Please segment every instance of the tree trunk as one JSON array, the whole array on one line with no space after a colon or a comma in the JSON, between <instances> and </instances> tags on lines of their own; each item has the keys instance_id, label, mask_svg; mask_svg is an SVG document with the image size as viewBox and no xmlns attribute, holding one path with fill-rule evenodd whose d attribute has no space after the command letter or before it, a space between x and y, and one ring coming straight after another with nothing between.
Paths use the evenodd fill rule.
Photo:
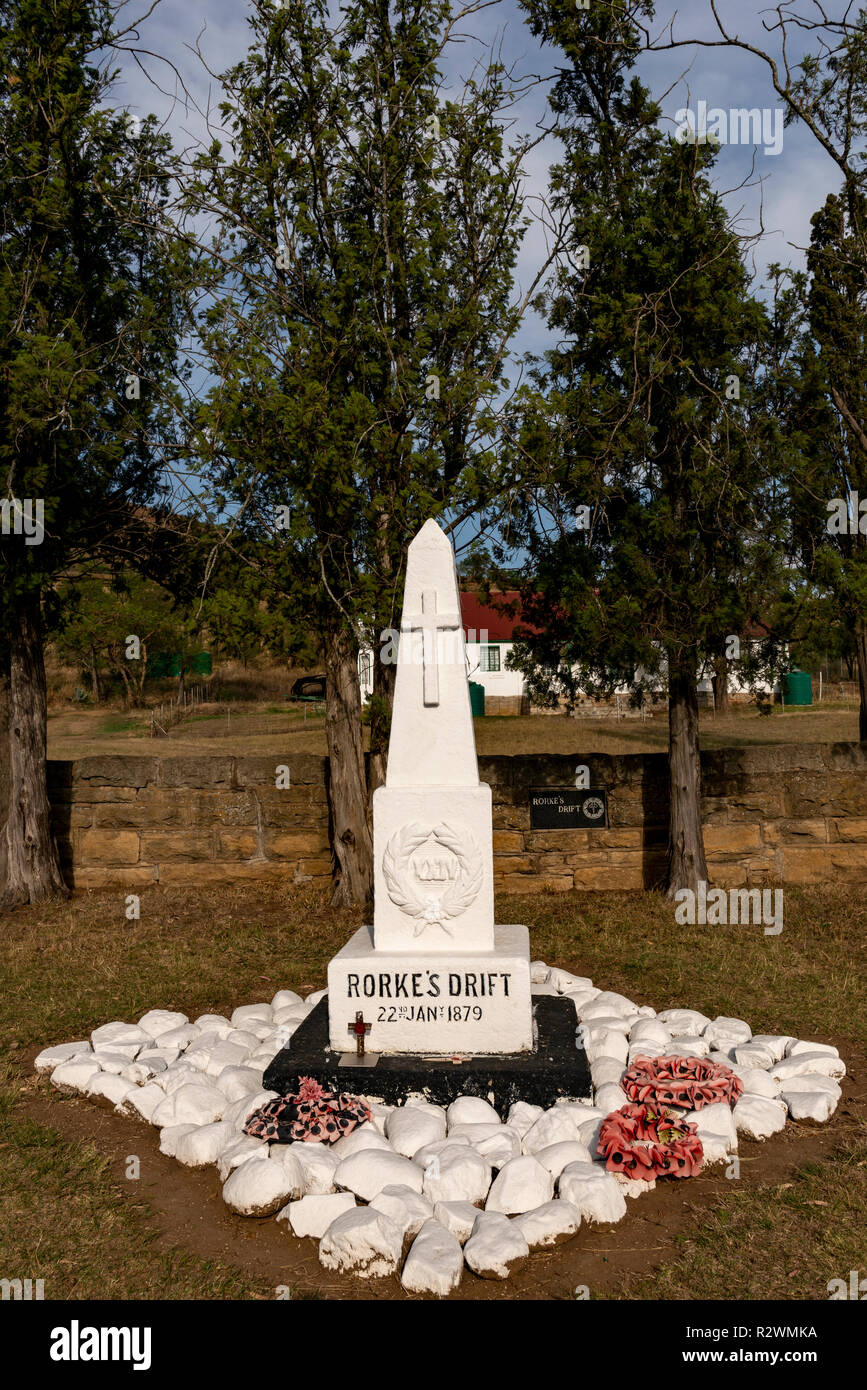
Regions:
<instances>
[{"instance_id":1,"label":"tree trunk","mask_svg":"<svg viewBox=\"0 0 867 1390\"><path fill-rule=\"evenodd\" d=\"M9 670L9 650L5 642L0 641L0 894L6 884L8 859L6 841L6 827L8 816L10 789L9 732L10 711Z\"/></svg>"},{"instance_id":2,"label":"tree trunk","mask_svg":"<svg viewBox=\"0 0 867 1390\"><path fill-rule=\"evenodd\" d=\"M718 714L729 714L728 667L728 662L725 655L720 655L715 658L712 680L715 709Z\"/></svg>"},{"instance_id":3,"label":"tree trunk","mask_svg":"<svg viewBox=\"0 0 867 1390\"><path fill-rule=\"evenodd\" d=\"M38 601L22 604L9 626L9 809L5 827L6 873L0 889L0 906L9 907L70 895L63 877L52 832L46 780L46 743L47 699L40 611Z\"/></svg>"},{"instance_id":4,"label":"tree trunk","mask_svg":"<svg viewBox=\"0 0 867 1390\"><path fill-rule=\"evenodd\" d=\"M361 705L356 646L349 635L339 630L325 635L326 711L326 733L329 761L328 791L335 859L332 903L339 905L371 906L373 893L373 855L361 720Z\"/></svg>"},{"instance_id":5,"label":"tree trunk","mask_svg":"<svg viewBox=\"0 0 867 1390\"><path fill-rule=\"evenodd\" d=\"M696 891L699 881L708 882L701 822L701 784L699 746L699 717L696 681L696 665L689 650L684 654L669 653L669 774L670 792L668 869L665 887L668 898L673 896L677 890L687 888Z\"/></svg>"},{"instance_id":6,"label":"tree trunk","mask_svg":"<svg viewBox=\"0 0 867 1390\"><path fill-rule=\"evenodd\" d=\"M101 695L98 669L96 660L95 649L91 645L90 654L90 671L92 692L92 696L95 704L100 704Z\"/></svg>"},{"instance_id":7,"label":"tree trunk","mask_svg":"<svg viewBox=\"0 0 867 1390\"><path fill-rule=\"evenodd\" d=\"M859 712L859 740L867 743L867 623L860 619L856 624L855 637L857 658L860 701Z\"/></svg>"},{"instance_id":8,"label":"tree trunk","mask_svg":"<svg viewBox=\"0 0 867 1390\"><path fill-rule=\"evenodd\" d=\"M373 652L373 689L370 701L370 749L369 788L371 796L376 789L385 783L387 768L388 745L396 679L396 664L392 662L385 664L380 660L378 651Z\"/></svg>"}]
</instances>

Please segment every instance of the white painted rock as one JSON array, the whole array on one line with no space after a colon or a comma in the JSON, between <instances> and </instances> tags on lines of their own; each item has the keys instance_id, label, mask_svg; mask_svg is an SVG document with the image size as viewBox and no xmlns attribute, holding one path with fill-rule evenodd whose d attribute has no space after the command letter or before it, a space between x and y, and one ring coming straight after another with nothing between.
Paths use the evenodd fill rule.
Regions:
<instances>
[{"instance_id":1,"label":"white painted rock","mask_svg":"<svg viewBox=\"0 0 867 1390\"><path fill-rule=\"evenodd\" d=\"M323 1144L316 1144L297 1141L291 1145L292 1150L299 1162L304 1180L304 1195L318 1196L331 1194L334 1190L334 1176L339 1160L332 1148Z\"/></svg>"},{"instance_id":2,"label":"white painted rock","mask_svg":"<svg viewBox=\"0 0 867 1390\"><path fill-rule=\"evenodd\" d=\"M269 1159L269 1148L267 1144L248 1136L237 1136L237 1131L233 1130L234 1139L222 1148L217 1160L217 1169L221 1182L225 1182L232 1171L243 1163L249 1161Z\"/></svg>"},{"instance_id":3,"label":"white painted rock","mask_svg":"<svg viewBox=\"0 0 867 1390\"><path fill-rule=\"evenodd\" d=\"M662 1011L656 1015L658 1020L666 1026L674 1039L691 1034L701 1035L706 1027L710 1025L711 1020L699 1011L688 1009L676 1008Z\"/></svg>"},{"instance_id":4,"label":"white painted rock","mask_svg":"<svg viewBox=\"0 0 867 1390\"><path fill-rule=\"evenodd\" d=\"M362 1200L369 1203L386 1185L407 1186L418 1192L422 1191L425 1175L422 1169L405 1157L395 1153L366 1148L341 1160L334 1173L334 1184L338 1189L351 1191Z\"/></svg>"},{"instance_id":5,"label":"white painted rock","mask_svg":"<svg viewBox=\"0 0 867 1390\"><path fill-rule=\"evenodd\" d=\"M525 1102L516 1102L510 1108L506 1121L507 1125L516 1131L523 1138L539 1118L545 1113L543 1107Z\"/></svg>"},{"instance_id":6,"label":"white painted rock","mask_svg":"<svg viewBox=\"0 0 867 1390\"><path fill-rule=\"evenodd\" d=\"M760 1034L754 1036L752 1040L755 1044L760 1045L769 1049L775 1062L781 1060L786 1052L786 1048L797 1040L790 1035L778 1035Z\"/></svg>"},{"instance_id":7,"label":"white painted rock","mask_svg":"<svg viewBox=\"0 0 867 1390\"><path fill-rule=\"evenodd\" d=\"M394 1152L393 1146L379 1131L373 1123L368 1122L358 1126L348 1134L337 1140L330 1148L339 1161L355 1153L367 1149Z\"/></svg>"},{"instance_id":8,"label":"white painted rock","mask_svg":"<svg viewBox=\"0 0 867 1390\"><path fill-rule=\"evenodd\" d=\"M810 1051L796 1054L774 1064L770 1071L771 1076L783 1083L795 1076L815 1074L828 1076L835 1079L846 1075L846 1065L838 1055L825 1052Z\"/></svg>"},{"instance_id":9,"label":"white painted rock","mask_svg":"<svg viewBox=\"0 0 867 1390\"><path fill-rule=\"evenodd\" d=\"M617 1111L629 1102L629 1098L619 1085L607 1085L601 1087L594 1093L594 1103L607 1114Z\"/></svg>"},{"instance_id":10,"label":"white painted rock","mask_svg":"<svg viewBox=\"0 0 867 1390\"><path fill-rule=\"evenodd\" d=\"M617 1016L627 1016L637 1013L637 1006L623 995L613 991L602 991L595 1000L596 1005L608 1008L609 1012Z\"/></svg>"},{"instance_id":11,"label":"white painted rock","mask_svg":"<svg viewBox=\"0 0 867 1390\"><path fill-rule=\"evenodd\" d=\"M396 1272L402 1258L403 1242L401 1232L385 1214L371 1207L365 1207L345 1212L334 1220L320 1241L319 1258L322 1265L326 1268L363 1277L383 1277ZM345 1162L354 1162L358 1155Z\"/></svg>"},{"instance_id":12,"label":"white painted rock","mask_svg":"<svg viewBox=\"0 0 867 1390\"><path fill-rule=\"evenodd\" d=\"M231 1027L236 1029L245 1027L248 1022L260 1022L272 1023L273 1017L273 1008L268 1002L237 1007L230 1017Z\"/></svg>"},{"instance_id":13,"label":"white painted rock","mask_svg":"<svg viewBox=\"0 0 867 1390\"><path fill-rule=\"evenodd\" d=\"M465 1201L475 1204L483 1202L488 1192L491 1181L491 1167L473 1147L456 1144L445 1148L438 1154L429 1157L422 1172L424 1195L433 1203L444 1201Z\"/></svg>"},{"instance_id":14,"label":"white painted rock","mask_svg":"<svg viewBox=\"0 0 867 1390\"><path fill-rule=\"evenodd\" d=\"M34 1063L35 1070L41 1074L50 1073L62 1063L69 1061L75 1057L80 1057L91 1053L91 1046L89 1040L55 1045L42 1050L37 1056Z\"/></svg>"},{"instance_id":15,"label":"white painted rock","mask_svg":"<svg viewBox=\"0 0 867 1390\"><path fill-rule=\"evenodd\" d=\"M118 1113L129 1116L138 1117L151 1124L153 1114L157 1106L163 1102L165 1098L164 1093L160 1087L153 1083L147 1083L141 1086L135 1086L127 1094L115 1107Z\"/></svg>"},{"instance_id":16,"label":"white painted rock","mask_svg":"<svg viewBox=\"0 0 867 1390\"><path fill-rule=\"evenodd\" d=\"M90 1098L107 1100L113 1107L121 1103L131 1091L137 1089L135 1085L119 1075L103 1072L93 1077L86 1089L86 1093Z\"/></svg>"},{"instance_id":17,"label":"white painted rock","mask_svg":"<svg viewBox=\"0 0 867 1390\"><path fill-rule=\"evenodd\" d=\"M601 1125L606 1117L601 1114L579 1125L577 1132L577 1140L588 1149L593 1159L597 1154L599 1134Z\"/></svg>"},{"instance_id":18,"label":"white painted rock","mask_svg":"<svg viewBox=\"0 0 867 1390\"><path fill-rule=\"evenodd\" d=\"M139 1060L125 1063L119 1074L135 1086L142 1086L154 1077L167 1069L165 1063L160 1059L155 1059L152 1063ZM139 1054L140 1059L143 1054Z\"/></svg>"},{"instance_id":19,"label":"white painted rock","mask_svg":"<svg viewBox=\"0 0 867 1390\"><path fill-rule=\"evenodd\" d=\"M685 1036L677 1039L670 1044L667 1050L668 1055L703 1058L708 1056L710 1049L708 1042L704 1038L692 1036Z\"/></svg>"},{"instance_id":20,"label":"white painted rock","mask_svg":"<svg viewBox=\"0 0 867 1390\"><path fill-rule=\"evenodd\" d=\"M119 1076L125 1068L135 1065L127 1056L100 1050L98 1053L91 1054L92 1060L97 1062L102 1072Z\"/></svg>"},{"instance_id":21,"label":"white painted rock","mask_svg":"<svg viewBox=\"0 0 867 1390\"><path fill-rule=\"evenodd\" d=\"M762 1140L783 1129L786 1122L786 1106L777 1100L744 1093L736 1102L732 1114L737 1131L751 1138Z\"/></svg>"},{"instance_id":22,"label":"white painted rock","mask_svg":"<svg viewBox=\"0 0 867 1390\"><path fill-rule=\"evenodd\" d=\"M193 1020L194 1024L200 1031L201 1036L210 1033L215 1033L217 1037L221 1039L227 1036L232 1030L232 1025L226 1016L212 1014L204 1014Z\"/></svg>"},{"instance_id":23,"label":"white painted rock","mask_svg":"<svg viewBox=\"0 0 867 1390\"><path fill-rule=\"evenodd\" d=\"M235 1132L232 1126L220 1121L210 1124L199 1126L180 1138L177 1144L175 1156L182 1165L194 1168L200 1168L216 1163L223 1149L235 1139Z\"/></svg>"},{"instance_id":24,"label":"white painted rock","mask_svg":"<svg viewBox=\"0 0 867 1390\"><path fill-rule=\"evenodd\" d=\"M226 1067L239 1068L243 1067L249 1063L251 1055L248 1049L233 1043L227 1039L218 1043L212 1048L204 1068L207 1075L217 1079Z\"/></svg>"},{"instance_id":25,"label":"white painted rock","mask_svg":"<svg viewBox=\"0 0 867 1390\"><path fill-rule=\"evenodd\" d=\"M722 1051L736 1044L749 1042L753 1036L749 1025L743 1020L719 1015L713 1022L706 1027L703 1034L713 1047L722 1045Z\"/></svg>"},{"instance_id":26,"label":"white painted rock","mask_svg":"<svg viewBox=\"0 0 867 1390\"><path fill-rule=\"evenodd\" d=\"M554 1106L543 1113L525 1134L522 1143L524 1154L533 1154L556 1143L570 1141L577 1139L578 1125L573 1108Z\"/></svg>"},{"instance_id":27,"label":"white painted rock","mask_svg":"<svg viewBox=\"0 0 867 1390\"><path fill-rule=\"evenodd\" d=\"M591 991L595 994L600 993L594 987L588 977L577 976L565 970L551 966L546 982L554 987L558 994L562 995L580 990Z\"/></svg>"},{"instance_id":28,"label":"white painted rock","mask_svg":"<svg viewBox=\"0 0 867 1390\"><path fill-rule=\"evenodd\" d=\"M308 995L304 1001L310 1012L323 998L327 997L328 991L326 987L312 992Z\"/></svg>"},{"instance_id":29,"label":"white painted rock","mask_svg":"<svg viewBox=\"0 0 867 1390\"><path fill-rule=\"evenodd\" d=\"M500 1118L494 1107L484 1099L473 1096L460 1096L447 1108L447 1120L450 1133L455 1126L483 1124L500 1124Z\"/></svg>"},{"instance_id":30,"label":"white painted rock","mask_svg":"<svg viewBox=\"0 0 867 1390\"><path fill-rule=\"evenodd\" d=\"M242 1029L234 1029L225 1040L249 1048L262 1043L278 1031L273 1020L257 1019L248 1019Z\"/></svg>"},{"instance_id":31,"label":"white painted rock","mask_svg":"<svg viewBox=\"0 0 867 1390\"><path fill-rule=\"evenodd\" d=\"M272 1011L275 1013L279 1010L284 1008L304 1004L301 996L294 991L290 990L280 990L274 996L271 1002Z\"/></svg>"},{"instance_id":32,"label":"white painted rock","mask_svg":"<svg viewBox=\"0 0 867 1390\"><path fill-rule=\"evenodd\" d=\"M166 1031L155 1040L157 1045L160 1049L175 1048L182 1052L202 1036L202 1031L194 1024L188 1023Z\"/></svg>"},{"instance_id":33,"label":"white painted rock","mask_svg":"<svg viewBox=\"0 0 867 1390\"><path fill-rule=\"evenodd\" d=\"M300 1238L309 1237L319 1240L338 1217L350 1210L356 1209L355 1197L349 1192L318 1195L306 1195L284 1207L277 1217L278 1221L286 1221L295 1236Z\"/></svg>"},{"instance_id":34,"label":"white painted rock","mask_svg":"<svg viewBox=\"0 0 867 1390\"><path fill-rule=\"evenodd\" d=\"M589 1149L577 1140L561 1141L537 1152L535 1156L539 1163L548 1170L552 1178L556 1182L563 1170L568 1164L578 1162L593 1162L593 1157Z\"/></svg>"},{"instance_id":35,"label":"white painted rock","mask_svg":"<svg viewBox=\"0 0 867 1390\"><path fill-rule=\"evenodd\" d=\"M550 969L546 962L538 961L531 961L530 968L530 979L532 984L541 984L547 982Z\"/></svg>"},{"instance_id":36,"label":"white painted rock","mask_svg":"<svg viewBox=\"0 0 867 1390\"><path fill-rule=\"evenodd\" d=\"M361 1097L371 1113L371 1122L381 1135L385 1137L385 1128L389 1115L395 1107L371 1100L369 1097Z\"/></svg>"},{"instance_id":37,"label":"white painted rock","mask_svg":"<svg viewBox=\"0 0 867 1390\"><path fill-rule=\"evenodd\" d=\"M615 1172L610 1175L615 1179L624 1197L634 1199L646 1192L653 1191L656 1186L656 1179L632 1178L622 1173Z\"/></svg>"},{"instance_id":38,"label":"white painted rock","mask_svg":"<svg viewBox=\"0 0 867 1390\"><path fill-rule=\"evenodd\" d=\"M530 1249L560 1244L574 1236L579 1227L581 1218L578 1211L570 1202L563 1200L552 1200L536 1208L514 1217L513 1224L521 1232Z\"/></svg>"},{"instance_id":39,"label":"white painted rock","mask_svg":"<svg viewBox=\"0 0 867 1390\"><path fill-rule=\"evenodd\" d=\"M504 1214L484 1211L478 1214L471 1237L464 1246L464 1258L468 1266L480 1277L506 1279L516 1269L521 1266L529 1255L529 1245L521 1232Z\"/></svg>"},{"instance_id":40,"label":"white painted rock","mask_svg":"<svg viewBox=\"0 0 867 1390\"><path fill-rule=\"evenodd\" d=\"M167 1096L173 1095L182 1085L201 1082L202 1078L197 1069L190 1066L182 1059L177 1062L169 1065L165 1072L159 1074L155 1081L164 1091Z\"/></svg>"},{"instance_id":41,"label":"white painted rock","mask_svg":"<svg viewBox=\"0 0 867 1390\"><path fill-rule=\"evenodd\" d=\"M230 1103L224 1113L222 1118L234 1124L236 1128L242 1130L249 1116L272 1100L278 1099L277 1093L263 1089L251 1095L241 1097L238 1101Z\"/></svg>"},{"instance_id":42,"label":"white painted rock","mask_svg":"<svg viewBox=\"0 0 867 1390\"><path fill-rule=\"evenodd\" d=\"M486 1203L486 1211L500 1212L506 1215L514 1215L523 1213L545 1204L553 1198L554 1182L550 1171L531 1155L522 1155L504 1164L491 1186Z\"/></svg>"},{"instance_id":43,"label":"white painted rock","mask_svg":"<svg viewBox=\"0 0 867 1390\"><path fill-rule=\"evenodd\" d=\"M608 1029L585 1036L585 1049L588 1062L592 1062L605 1057L619 1061L622 1066L626 1066L629 1050L628 1040L625 1033Z\"/></svg>"},{"instance_id":44,"label":"white painted rock","mask_svg":"<svg viewBox=\"0 0 867 1390\"><path fill-rule=\"evenodd\" d=\"M437 1202L434 1207L434 1219L452 1233L462 1246L471 1236L475 1221L479 1214L479 1209L472 1204L464 1201L454 1202Z\"/></svg>"},{"instance_id":45,"label":"white painted rock","mask_svg":"<svg viewBox=\"0 0 867 1390\"><path fill-rule=\"evenodd\" d=\"M696 1124L699 1136L704 1143L704 1136L713 1137L724 1142L729 1153L737 1150L737 1135L731 1107L727 1102L718 1102L687 1113L684 1117L685 1122Z\"/></svg>"},{"instance_id":46,"label":"white painted rock","mask_svg":"<svg viewBox=\"0 0 867 1390\"><path fill-rule=\"evenodd\" d=\"M789 1092L823 1092L832 1096L838 1101L842 1095L842 1089L839 1082L833 1078L817 1074L805 1074L789 1078L780 1088L781 1099Z\"/></svg>"},{"instance_id":47,"label":"white painted rock","mask_svg":"<svg viewBox=\"0 0 867 1390\"><path fill-rule=\"evenodd\" d=\"M413 1155L413 1161L425 1169L431 1159L438 1156L448 1149L470 1148L469 1141L465 1135L460 1135L439 1140L425 1146Z\"/></svg>"},{"instance_id":48,"label":"white painted rock","mask_svg":"<svg viewBox=\"0 0 867 1390\"><path fill-rule=\"evenodd\" d=\"M101 1047L108 1050L119 1049L131 1046L139 1050L144 1045L152 1041L151 1036L138 1026L119 1021L106 1024L92 1031L90 1038L94 1050Z\"/></svg>"},{"instance_id":49,"label":"white painted rock","mask_svg":"<svg viewBox=\"0 0 867 1390\"><path fill-rule=\"evenodd\" d=\"M839 1050L833 1045L799 1039L791 1039L787 1044L784 1056L789 1057L810 1053L824 1053L832 1056L839 1057Z\"/></svg>"},{"instance_id":50,"label":"white painted rock","mask_svg":"<svg viewBox=\"0 0 867 1390\"><path fill-rule=\"evenodd\" d=\"M432 1204L425 1198L407 1186L390 1185L377 1194L369 1205L387 1215L400 1230L403 1240L414 1238L433 1214Z\"/></svg>"},{"instance_id":51,"label":"white painted rock","mask_svg":"<svg viewBox=\"0 0 867 1390\"><path fill-rule=\"evenodd\" d=\"M175 1157L178 1143L182 1137L196 1130L198 1126L187 1124L181 1125L167 1125L162 1128L160 1136L159 1147L160 1152L170 1157Z\"/></svg>"},{"instance_id":52,"label":"white painted rock","mask_svg":"<svg viewBox=\"0 0 867 1390\"><path fill-rule=\"evenodd\" d=\"M424 1223L412 1244L401 1275L401 1282L404 1288L413 1293L428 1293L443 1298L460 1284L463 1268L463 1252L460 1244L454 1235L432 1218Z\"/></svg>"},{"instance_id":53,"label":"white painted rock","mask_svg":"<svg viewBox=\"0 0 867 1390\"><path fill-rule=\"evenodd\" d=\"M617 1182L600 1164L579 1162L567 1165L561 1173L558 1184L558 1192L561 1199L572 1204L582 1220L602 1223L617 1222L626 1214L626 1202Z\"/></svg>"},{"instance_id":54,"label":"white painted rock","mask_svg":"<svg viewBox=\"0 0 867 1390\"><path fill-rule=\"evenodd\" d=\"M182 1013L169 1011L161 1009L155 1009L146 1013L138 1022L138 1027L152 1039L156 1039L166 1033L189 1023L187 1016Z\"/></svg>"},{"instance_id":55,"label":"white painted rock","mask_svg":"<svg viewBox=\"0 0 867 1390\"><path fill-rule=\"evenodd\" d=\"M282 1007L274 1010L273 1021L278 1027L285 1027L294 1029L306 1016L307 1010L301 1002L300 1004Z\"/></svg>"},{"instance_id":56,"label":"white painted rock","mask_svg":"<svg viewBox=\"0 0 867 1390\"><path fill-rule=\"evenodd\" d=\"M215 1079L216 1088L224 1095L229 1102L235 1102L246 1096L260 1091L262 1086L262 1072L247 1065L224 1067Z\"/></svg>"},{"instance_id":57,"label":"white painted rock","mask_svg":"<svg viewBox=\"0 0 867 1390\"><path fill-rule=\"evenodd\" d=\"M738 1044L732 1049L733 1059L739 1066L766 1070L774 1064L774 1057L770 1050L754 1041L746 1044Z\"/></svg>"},{"instance_id":58,"label":"white painted rock","mask_svg":"<svg viewBox=\"0 0 867 1390\"><path fill-rule=\"evenodd\" d=\"M497 1123L456 1125L448 1137L466 1137L469 1142L493 1167L498 1168L521 1153L521 1138L517 1132L509 1126Z\"/></svg>"},{"instance_id":59,"label":"white painted rock","mask_svg":"<svg viewBox=\"0 0 867 1390\"><path fill-rule=\"evenodd\" d=\"M824 1091L790 1091L785 1089L782 1093L792 1119L797 1120L809 1119L822 1123L827 1121L836 1109L837 1101L833 1096Z\"/></svg>"},{"instance_id":60,"label":"white painted rock","mask_svg":"<svg viewBox=\"0 0 867 1390\"><path fill-rule=\"evenodd\" d=\"M210 1124L222 1118L227 1105L226 1098L213 1086L193 1082L179 1087L173 1094L175 1123L192 1123L202 1125Z\"/></svg>"},{"instance_id":61,"label":"white painted rock","mask_svg":"<svg viewBox=\"0 0 867 1390\"><path fill-rule=\"evenodd\" d=\"M240 1164L230 1174L222 1188L223 1200L231 1210L242 1216L263 1218L274 1214L287 1203L301 1196L300 1170L296 1162L296 1172L294 1176L284 1164L270 1159L263 1161L251 1161Z\"/></svg>"},{"instance_id":62,"label":"white painted rock","mask_svg":"<svg viewBox=\"0 0 867 1390\"><path fill-rule=\"evenodd\" d=\"M624 1070L622 1062L617 1058L602 1056L595 1059L590 1065L591 1080L594 1088L598 1090L605 1085L612 1085L619 1086Z\"/></svg>"},{"instance_id":63,"label":"white painted rock","mask_svg":"<svg viewBox=\"0 0 867 1390\"><path fill-rule=\"evenodd\" d=\"M756 1068L746 1069L742 1077L745 1095L753 1095L771 1099L777 1096L781 1085L767 1071Z\"/></svg>"},{"instance_id":64,"label":"white painted rock","mask_svg":"<svg viewBox=\"0 0 867 1390\"><path fill-rule=\"evenodd\" d=\"M180 1050L176 1048L165 1049L153 1047L142 1049L138 1057L149 1064L154 1065L158 1062L162 1062L166 1068L171 1067L177 1060L180 1055Z\"/></svg>"},{"instance_id":65,"label":"white painted rock","mask_svg":"<svg viewBox=\"0 0 867 1390\"><path fill-rule=\"evenodd\" d=\"M630 1044L642 1044L667 1048L671 1042L672 1037L667 1027L657 1019L647 1019L641 1018L630 1028L629 1039Z\"/></svg>"},{"instance_id":66,"label":"white painted rock","mask_svg":"<svg viewBox=\"0 0 867 1390\"><path fill-rule=\"evenodd\" d=\"M410 1159L423 1146L445 1137L446 1131L446 1117L438 1107L423 1108L409 1105L392 1110L386 1123L386 1137L396 1152Z\"/></svg>"}]
</instances>

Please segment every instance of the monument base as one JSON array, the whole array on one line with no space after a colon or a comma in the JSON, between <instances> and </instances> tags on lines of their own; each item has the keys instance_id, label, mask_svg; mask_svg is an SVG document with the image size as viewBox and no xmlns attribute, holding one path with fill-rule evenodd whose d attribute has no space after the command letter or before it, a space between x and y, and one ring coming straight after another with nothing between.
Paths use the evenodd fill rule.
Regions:
<instances>
[{"instance_id":1,"label":"monument base","mask_svg":"<svg viewBox=\"0 0 867 1390\"><path fill-rule=\"evenodd\" d=\"M533 1049L529 933L524 925L494 927L494 949L415 954L410 950L374 949L372 927L362 927L328 965L329 1048L341 1054L355 1047L354 1027L365 1027L365 1051L380 1055L409 1054L422 1056L499 1055L529 1052Z\"/></svg>"},{"instance_id":2,"label":"monument base","mask_svg":"<svg viewBox=\"0 0 867 1390\"><path fill-rule=\"evenodd\" d=\"M297 1092L300 1077L311 1076L328 1090L366 1096L387 1104L401 1104L409 1094L420 1093L435 1103L447 1105L462 1094L486 1098L504 1116L512 1104L521 1100L548 1108L560 1099L590 1099L591 1083L585 1052L576 1048L576 1017L572 1000L553 996L538 996L532 1001L537 1045L532 1052L497 1057L473 1056L452 1060L406 1055L379 1056L370 1052L362 1059L328 1049L328 1000L324 997L304 1020L264 1073L263 1086L282 1095Z\"/></svg>"}]
</instances>

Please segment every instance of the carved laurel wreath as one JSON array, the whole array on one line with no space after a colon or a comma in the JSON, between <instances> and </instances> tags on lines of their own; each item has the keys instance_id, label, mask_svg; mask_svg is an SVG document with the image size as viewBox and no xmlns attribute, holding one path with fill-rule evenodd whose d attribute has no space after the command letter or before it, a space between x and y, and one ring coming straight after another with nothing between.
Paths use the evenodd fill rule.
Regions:
<instances>
[{"instance_id":1,"label":"carved laurel wreath","mask_svg":"<svg viewBox=\"0 0 867 1390\"><path fill-rule=\"evenodd\" d=\"M477 843L469 831L463 830L460 834L445 822L428 829L413 821L397 831L388 841L383 855L382 868L390 899L416 922L414 936L418 936L429 925L440 925L450 936L453 930L445 923L467 909L477 896L482 884L482 859ZM409 860L415 851L430 838L455 854L461 869L461 876L440 894L430 893L422 897L411 881L408 872Z\"/></svg>"}]
</instances>

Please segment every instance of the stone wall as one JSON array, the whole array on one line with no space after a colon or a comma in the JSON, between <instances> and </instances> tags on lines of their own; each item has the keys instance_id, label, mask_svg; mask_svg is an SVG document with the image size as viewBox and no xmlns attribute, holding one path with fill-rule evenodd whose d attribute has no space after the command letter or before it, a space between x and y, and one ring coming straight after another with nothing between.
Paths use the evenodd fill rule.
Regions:
<instances>
[{"instance_id":1,"label":"stone wall","mask_svg":"<svg viewBox=\"0 0 867 1390\"><path fill-rule=\"evenodd\" d=\"M139 886L154 882L206 883L273 876L296 882L327 881L330 873L325 757L287 754L291 786L276 788L276 759L257 757L140 758L102 757L48 764L56 831L67 870L75 887ZM480 776L493 790L495 888L505 892L638 889L656 884L664 868L668 808L666 758L657 755L509 756L479 759ZM867 745L775 745L709 752L702 754L705 842L711 880L722 887L785 882L867 882ZM609 829L530 831L530 787L572 787L577 763L589 765L591 785L608 788Z\"/></svg>"}]
</instances>

